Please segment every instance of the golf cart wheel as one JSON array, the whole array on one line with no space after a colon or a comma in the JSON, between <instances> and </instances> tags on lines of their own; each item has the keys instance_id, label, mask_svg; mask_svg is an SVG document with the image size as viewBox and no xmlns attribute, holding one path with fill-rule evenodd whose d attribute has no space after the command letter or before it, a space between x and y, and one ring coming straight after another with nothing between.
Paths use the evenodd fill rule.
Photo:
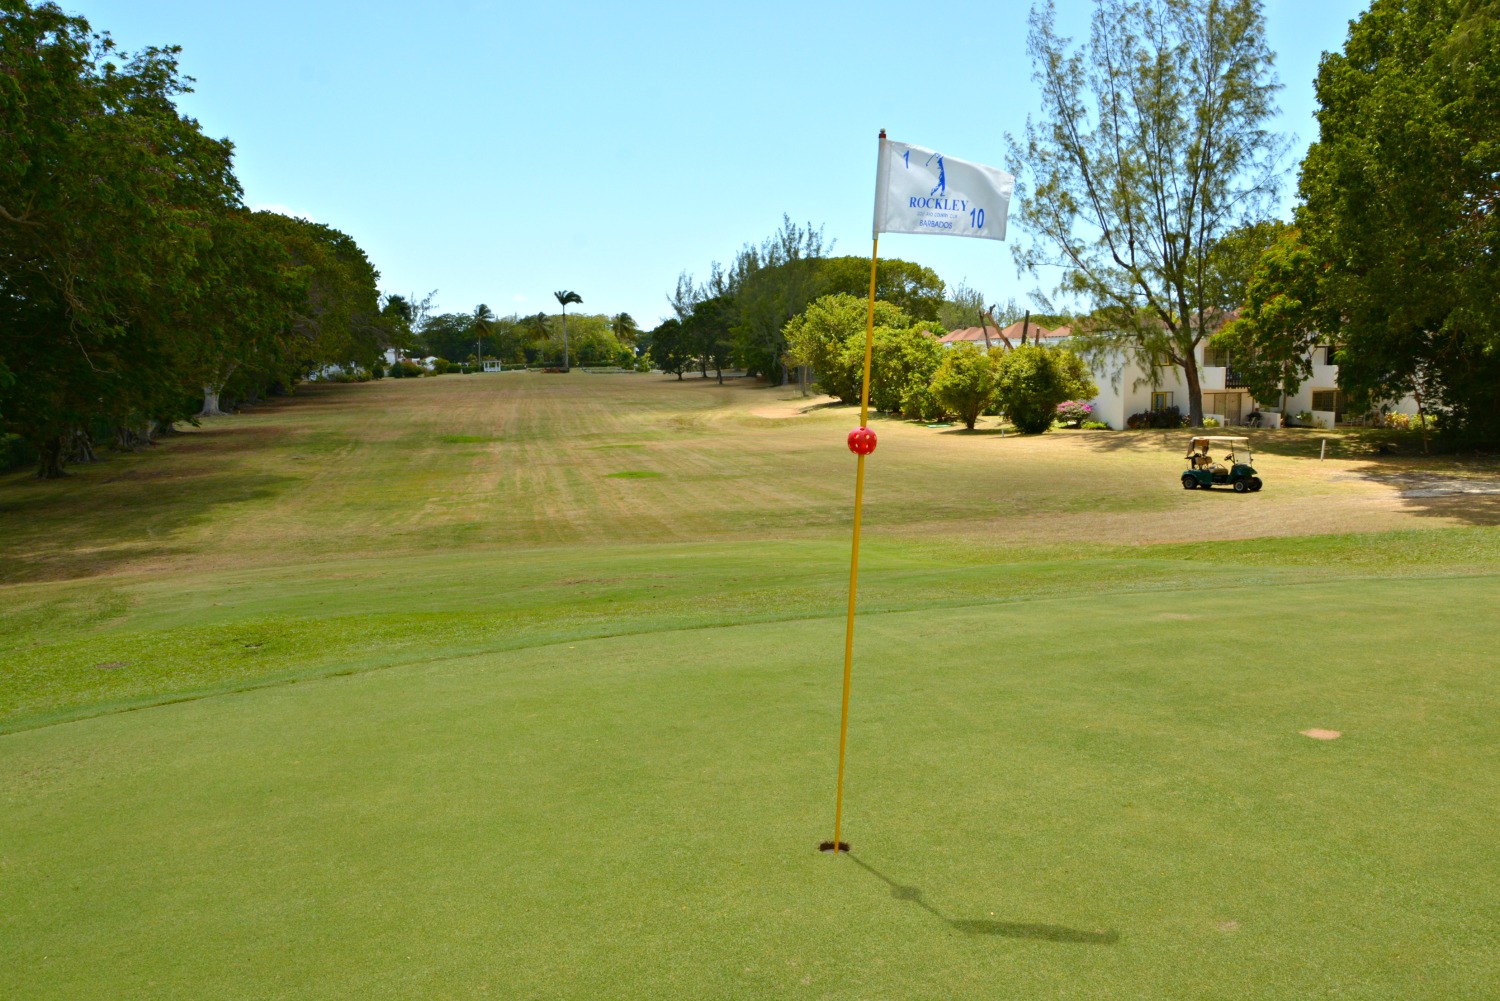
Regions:
<instances>
[{"instance_id":1,"label":"golf cart wheel","mask_svg":"<svg viewBox=\"0 0 1500 1001\"><path fill-rule=\"evenodd\" d=\"M1251 492L1257 492L1262 489L1263 484L1262 480L1258 477L1252 477L1249 482Z\"/></svg>"},{"instance_id":2,"label":"golf cart wheel","mask_svg":"<svg viewBox=\"0 0 1500 1001\"><path fill-rule=\"evenodd\" d=\"M1243 479L1234 482L1233 486L1234 492L1244 493L1249 491L1250 487L1247 481Z\"/></svg>"},{"instance_id":3,"label":"golf cart wheel","mask_svg":"<svg viewBox=\"0 0 1500 1001\"><path fill-rule=\"evenodd\" d=\"M1188 475L1186 475L1181 478L1183 488L1189 490L1196 489L1199 485L1196 478Z\"/></svg>"}]
</instances>

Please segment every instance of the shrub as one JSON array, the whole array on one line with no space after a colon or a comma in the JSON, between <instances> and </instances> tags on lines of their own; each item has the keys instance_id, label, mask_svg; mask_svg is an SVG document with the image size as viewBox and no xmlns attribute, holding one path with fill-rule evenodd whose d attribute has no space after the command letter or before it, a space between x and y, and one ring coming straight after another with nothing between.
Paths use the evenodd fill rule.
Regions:
<instances>
[{"instance_id":1,"label":"shrub","mask_svg":"<svg viewBox=\"0 0 1500 1001\"><path fill-rule=\"evenodd\" d=\"M1180 408L1173 406L1161 409L1142 412L1132 415L1127 419L1126 426L1131 429L1153 428L1164 429L1173 429L1186 426L1186 421L1181 414Z\"/></svg>"},{"instance_id":2,"label":"shrub","mask_svg":"<svg viewBox=\"0 0 1500 1001\"><path fill-rule=\"evenodd\" d=\"M1062 404L1094 395L1098 391L1082 358L1066 348L1054 348L1028 345L997 355L996 401L1014 425L1024 433L1043 433L1051 428Z\"/></svg>"},{"instance_id":3,"label":"shrub","mask_svg":"<svg viewBox=\"0 0 1500 1001\"><path fill-rule=\"evenodd\" d=\"M1074 424L1079 424L1092 418L1093 410L1091 403L1080 400L1069 400L1057 405L1057 419L1065 423Z\"/></svg>"},{"instance_id":4,"label":"shrub","mask_svg":"<svg viewBox=\"0 0 1500 1001\"><path fill-rule=\"evenodd\" d=\"M1221 425L1217 419L1212 417L1203 418L1202 426L1205 428L1219 428Z\"/></svg>"},{"instance_id":5,"label":"shrub","mask_svg":"<svg viewBox=\"0 0 1500 1001\"><path fill-rule=\"evenodd\" d=\"M431 370L433 375L446 374L455 370L454 364L443 358L437 358L433 361Z\"/></svg>"},{"instance_id":6,"label":"shrub","mask_svg":"<svg viewBox=\"0 0 1500 1001\"><path fill-rule=\"evenodd\" d=\"M941 405L955 413L968 429L973 429L979 415L992 402L997 384L996 359L970 343L962 343L949 350L930 382L931 393Z\"/></svg>"},{"instance_id":7,"label":"shrub","mask_svg":"<svg viewBox=\"0 0 1500 1001\"><path fill-rule=\"evenodd\" d=\"M940 408L930 390L930 384L946 353L936 338L917 328L879 328L876 332L872 361L870 403L875 410L914 416Z\"/></svg>"},{"instance_id":8,"label":"shrub","mask_svg":"<svg viewBox=\"0 0 1500 1001\"><path fill-rule=\"evenodd\" d=\"M1422 430L1424 422L1423 415L1416 414L1394 413L1384 413L1381 423L1384 427L1401 430ZM1426 415L1425 422L1427 430L1434 430L1437 425L1436 419L1431 415Z\"/></svg>"},{"instance_id":9,"label":"shrub","mask_svg":"<svg viewBox=\"0 0 1500 1001\"><path fill-rule=\"evenodd\" d=\"M425 370L419 365L409 360L402 359L390 365L389 374L392 378L416 378L424 374Z\"/></svg>"},{"instance_id":10,"label":"shrub","mask_svg":"<svg viewBox=\"0 0 1500 1001\"><path fill-rule=\"evenodd\" d=\"M385 367L382 362L376 361L371 367L370 372L371 378L377 380L383 379L386 373Z\"/></svg>"},{"instance_id":11,"label":"shrub","mask_svg":"<svg viewBox=\"0 0 1500 1001\"><path fill-rule=\"evenodd\" d=\"M1111 430L1110 424L1102 422L1089 420L1081 421L1080 428L1087 430Z\"/></svg>"}]
</instances>

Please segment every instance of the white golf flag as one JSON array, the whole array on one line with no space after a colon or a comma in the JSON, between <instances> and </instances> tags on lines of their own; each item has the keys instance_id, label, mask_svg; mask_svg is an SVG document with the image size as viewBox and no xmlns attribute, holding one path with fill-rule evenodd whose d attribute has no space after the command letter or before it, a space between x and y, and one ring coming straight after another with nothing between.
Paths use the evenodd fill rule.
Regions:
<instances>
[{"instance_id":1,"label":"white golf flag","mask_svg":"<svg viewBox=\"0 0 1500 1001\"><path fill-rule=\"evenodd\" d=\"M992 167L955 159L925 148L881 138L880 142L873 232L877 236L882 232L945 235L1004 240L1009 206L1015 176Z\"/></svg>"}]
</instances>

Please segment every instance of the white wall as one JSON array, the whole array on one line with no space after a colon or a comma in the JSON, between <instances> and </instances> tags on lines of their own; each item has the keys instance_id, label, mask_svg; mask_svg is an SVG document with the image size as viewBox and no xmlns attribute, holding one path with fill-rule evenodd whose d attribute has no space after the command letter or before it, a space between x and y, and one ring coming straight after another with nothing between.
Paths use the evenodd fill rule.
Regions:
<instances>
[{"instance_id":1,"label":"white wall","mask_svg":"<svg viewBox=\"0 0 1500 1001\"><path fill-rule=\"evenodd\" d=\"M1092 401L1096 419L1121 430L1129 416L1151 409L1153 388L1149 385L1135 386L1145 373L1120 352L1113 352L1089 359L1093 377L1099 387L1099 393ZM1285 415L1312 410L1312 392L1337 389L1338 366L1323 364L1324 348L1315 349L1314 357L1320 361L1312 366L1312 376L1294 393L1287 396ZM1161 371L1161 385L1155 390L1174 394L1170 405L1178 406L1185 415L1189 409L1187 388L1180 369L1175 366ZM1204 350L1201 344L1197 350L1200 367L1200 388L1205 392L1225 391L1226 368L1201 365ZM1390 411L1415 415L1418 411L1414 397L1408 396L1386 406ZM1280 397L1267 401L1249 401L1262 409L1279 408ZM1319 412L1327 427L1333 427L1332 414Z\"/></svg>"}]
</instances>

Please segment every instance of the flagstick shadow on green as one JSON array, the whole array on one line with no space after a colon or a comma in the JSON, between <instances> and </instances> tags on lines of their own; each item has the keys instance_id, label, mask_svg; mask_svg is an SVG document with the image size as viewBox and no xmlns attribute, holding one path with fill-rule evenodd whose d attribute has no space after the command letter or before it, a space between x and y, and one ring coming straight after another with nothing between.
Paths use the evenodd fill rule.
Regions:
<instances>
[{"instance_id":1,"label":"flagstick shadow on green","mask_svg":"<svg viewBox=\"0 0 1500 1001\"><path fill-rule=\"evenodd\" d=\"M918 887L899 884L866 862L851 853L844 852L850 860L888 885L894 898L912 902L953 929L975 935L985 935L1073 944L1113 945L1121 939L1118 931L1086 931L1051 924L1010 922L984 919L955 919L944 914L925 899L923 891Z\"/></svg>"}]
</instances>

